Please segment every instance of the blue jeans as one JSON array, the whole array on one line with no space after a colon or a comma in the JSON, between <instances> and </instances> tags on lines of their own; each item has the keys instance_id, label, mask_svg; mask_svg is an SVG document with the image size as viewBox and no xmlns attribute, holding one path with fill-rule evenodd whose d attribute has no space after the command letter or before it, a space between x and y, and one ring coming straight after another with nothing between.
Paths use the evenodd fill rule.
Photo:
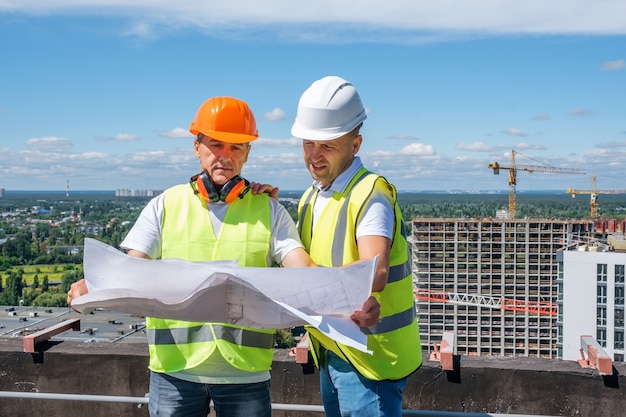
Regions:
<instances>
[{"instance_id":1,"label":"blue jeans","mask_svg":"<svg viewBox=\"0 0 626 417\"><path fill-rule=\"evenodd\" d=\"M397 380L376 381L365 378L358 373L355 368L332 352L322 349L320 353L322 357L320 363L320 388L326 417L401 417L402 413L403 391L407 383L408 378Z\"/></svg>"},{"instance_id":2,"label":"blue jeans","mask_svg":"<svg viewBox=\"0 0 626 417\"><path fill-rule=\"evenodd\" d=\"M209 413L209 402L213 401L216 417L271 417L270 381L247 384L203 384L185 381L168 375L150 371L149 401L149 412L151 417L159 416L178 417L206 417Z\"/></svg>"}]
</instances>

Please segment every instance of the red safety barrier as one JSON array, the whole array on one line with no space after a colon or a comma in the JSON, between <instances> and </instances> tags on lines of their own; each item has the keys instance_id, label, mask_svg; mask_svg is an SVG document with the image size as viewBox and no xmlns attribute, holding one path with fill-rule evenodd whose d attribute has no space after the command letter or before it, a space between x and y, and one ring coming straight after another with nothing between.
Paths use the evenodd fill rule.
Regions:
<instances>
[{"instance_id":1,"label":"red safety barrier","mask_svg":"<svg viewBox=\"0 0 626 417\"><path fill-rule=\"evenodd\" d=\"M23 346L24 352L35 353L35 345L40 342L48 340L52 337L67 330L80 331L80 318L72 318L74 319L69 319L55 325L25 336L23 338Z\"/></svg>"},{"instance_id":2,"label":"red safety barrier","mask_svg":"<svg viewBox=\"0 0 626 417\"><path fill-rule=\"evenodd\" d=\"M613 373L612 359L611 358L591 335L581 335L581 348L580 350L582 359L578 360L579 364L583 367L588 367L597 369L600 375L612 375ZM586 353L587 358L584 357Z\"/></svg>"},{"instance_id":3,"label":"red safety barrier","mask_svg":"<svg viewBox=\"0 0 626 417\"><path fill-rule=\"evenodd\" d=\"M450 331L444 331L443 333L442 340L439 346L435 343L433 344L434 350L430 355L430 360L440 362L442 370L454 370L453 360L454 350L454 342L455 336L454 332Z\"/></svg>"}]
</instances>

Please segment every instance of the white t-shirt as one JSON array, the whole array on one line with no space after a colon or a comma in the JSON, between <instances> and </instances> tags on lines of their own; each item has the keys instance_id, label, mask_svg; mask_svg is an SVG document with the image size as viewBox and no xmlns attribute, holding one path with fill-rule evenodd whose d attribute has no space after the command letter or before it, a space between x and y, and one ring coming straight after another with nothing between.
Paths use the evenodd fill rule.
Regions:
<instances>
[{"instance_id":1,"label":"white t-shirt","mask_svg":"<svg viewBox=\"0 0 626 417\"><path fill-rule=\"evenodd\" d=\"M363 236L384 236L393 240L395 217L394 205L390 194L375 191L371 198L357 227L356 232L357 239ZM361 160L358 156L355 156L350 167L338 176L328 188L322 188L318 182L314 182L314 186L320 190L314 204L313 211L313 230L315 230L315 221L320 215L335 192L343 192L357 172L363 167Z\"/></svg>"},{"instance_id":2,"label":"white t-shirt","mask_svg":"<svg viewBox=\"0 0 626 417\"><path fill-rule=\"evenodd\" d=\"M164 202L165 192L149 201L141 213L138 219L120 245L123 249L136 249L146 254L152 259L159 259L161 255L161 229L164 210ZM271 237L268 264L272 261L280 263L288 253L297 248L303 248L295 224L286 209L277 201L270 197L271 229ZM227 204L220 201L207 205L212 224L216 235L218 235L228 208Z\"/></svg>"},{"instance_id":3,"label":"white t-shirt","mask_svg":"<svg viewBox=\"0 0 626 417\"><path fill-rule=\"evenodd\" d=\"M161 259L161 228L164 211L164 192L148 202L142 211L138 219L120 245L124 249L131 249L138 250L146 254L152 259ZM188 381L211 384L228 384L253 383L265 381L271 377L269 371L251 372L240 370L231 365L219 356L214 356L208 364L183 372L173 373L169 375ZM294 222L285 208L276 200L269 198L271 218L270 223L271 230L270 247L267 264L271 265L273 260L280 264L288 253L295 249L303 247ZM228 207L227 203L219 202L208 204L208 210L215 233L219 234Z\"/></svg>"}]
</instances>

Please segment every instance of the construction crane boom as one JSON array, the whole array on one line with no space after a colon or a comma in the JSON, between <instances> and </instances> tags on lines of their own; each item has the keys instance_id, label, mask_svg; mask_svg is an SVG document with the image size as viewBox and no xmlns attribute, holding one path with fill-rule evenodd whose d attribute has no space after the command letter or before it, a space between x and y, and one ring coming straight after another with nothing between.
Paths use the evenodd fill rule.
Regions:
<instances>
[{"instance_id":1,"label":"construction crane boom","mask_svg":"<svg viewBox=\"0 0 626 417\"><path fill-rule=\"evenodd\" d=\"M508 182L509 186L509 206L508 217L514 219L516 218L516 183L517 171L535 172L556 173L581 174L585 174L585 171L580 169L571 169L561 168L545 165L527 165L517 164L515 160L515 151L511 150L511 166L505 166L501 165L497 162L488 165L487 167L493 170L494 175L499 175L500 169L509 170L509 176Z\"/></svg>"},{"instance_id":2,"label":"construction crane boom","mask_svg":"<svg viewBox=\"0 0 626 417\"><path fill-rule=\"evenodd\" d=\"M487 308L533 313L547 315L556 316L558 308L557 304L551 302L523 300L501 297L496 297L485 295L469 294L431 290L420 288L415 289L416 300L437 302L471 306L477 306Z\"/></svg>"},{"instance_id":3,"label":"construction crane boom","mask_svg":"<svg viewBox=\"0 0 626 417\"><path fill-rule=\"evenodd\" d=\"M600 190L596 190L596 175L592 175L592 186L591 190L578 190L570 188L567 188L566 192L569 194L572 194L572 198L575 198L577 194L590 194L590 217L594 219L598 218L599 205L598 204L598 194L626 194L626 189Z\"/></svg>"}]
</instances>

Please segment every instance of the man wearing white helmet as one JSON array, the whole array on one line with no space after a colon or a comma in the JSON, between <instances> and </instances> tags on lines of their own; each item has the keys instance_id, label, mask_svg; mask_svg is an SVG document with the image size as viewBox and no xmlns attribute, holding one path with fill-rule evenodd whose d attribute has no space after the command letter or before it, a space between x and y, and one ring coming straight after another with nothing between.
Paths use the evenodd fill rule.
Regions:
<instances>
[{"instance_id":1,"label":"man wearing white helmet","mask_svg":"<svg viewBox=\"0 0 626 417\"><path fill-rule=\"evenodd\" d=\"M302 139L304 161L314 181L313 185L302 195L298 210L298 230L303 243L314 261L321 266L336 267L378 256L377 270L371 293L380 303L380 317L376 325L360 328L368 336L368 347L372 354L362 352L332 340L313 328L308 328L314 360L320 370L320 385L326 416L401 416L403 392L408 376L421 365L422 353L414 302L411 267L404 222L396 198L396 190L386 179L365 169L357 154L363 141L360 131L363 122L367 117L359 94L351 83L337 76L328 76L314 82L302 95L299 101L296 119L291 130L292 136Z\"/></svg>"}]
</instances>

